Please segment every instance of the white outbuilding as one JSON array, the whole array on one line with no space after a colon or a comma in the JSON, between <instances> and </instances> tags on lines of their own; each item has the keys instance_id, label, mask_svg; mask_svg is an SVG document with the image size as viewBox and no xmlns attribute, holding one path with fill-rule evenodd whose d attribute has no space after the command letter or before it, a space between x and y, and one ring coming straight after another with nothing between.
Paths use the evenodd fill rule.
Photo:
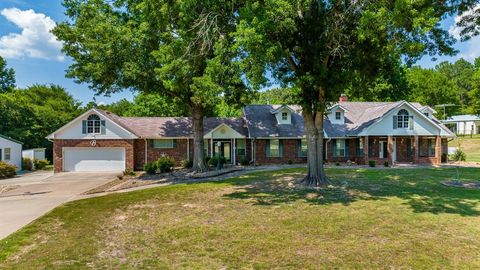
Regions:
<instances>
[{"instance_id":1,"label":"white outbuilding","mask_svg":"<svg viewBox=\"0 0 480 270\"><path fill-rule=\"evenodd\" d=\"M22 158L28 158L32 160L44 160L45 158L45 148L36 148L32 149L22 150Z\"/></svg>"},{"instance_id":2,"label":"white outbuilding","mask_svg":"<svg viewBox=\"0 0 480 270\"><path fill-rule=\"evenodd\" d=\"M22 160L22 143L6 136L0 135L0 160L13 165L16 166L18 171L21 170Z\"/></svg>"}]
</instances>

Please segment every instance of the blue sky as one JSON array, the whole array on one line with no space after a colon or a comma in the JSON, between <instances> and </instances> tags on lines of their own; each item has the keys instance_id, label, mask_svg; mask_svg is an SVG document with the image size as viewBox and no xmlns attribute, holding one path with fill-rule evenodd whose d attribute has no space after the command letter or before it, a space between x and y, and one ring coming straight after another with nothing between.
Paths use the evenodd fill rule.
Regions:
<instances>
[{"instance_id":1,"label":"blue sky","mask_svg":"<svg viewBox=\"0 0 480 270\"><path fill-rule=\"evenodd\" d=\"M87 85L75 83L72 79L65 78L65 71L72 61L60 52L61 44L52 38L48 31L56 22L65 20L64 9L61 4L62 0L0 0L0 55L6 59L9 66L15 69L16 74L17 86L23 87L35 84L59 84L68 90L74 98L84 103L91 101L95 94ZM476 57L480 56L480 36L464 43L457 43L455 47L461 52L457 56L451 57L437 57L437 61L432 61L430 56L426 56L417 63L421 66L431 68L442 61L454 61L462 57L470 61ZM125 98L129 100L133 99L133 93L126 91L108 97L100 96L96 97L97 102L110 103ZM455 18L451 17L441 22L444 28L455 32L454 24Z\"/></svg>"}]
</instances>

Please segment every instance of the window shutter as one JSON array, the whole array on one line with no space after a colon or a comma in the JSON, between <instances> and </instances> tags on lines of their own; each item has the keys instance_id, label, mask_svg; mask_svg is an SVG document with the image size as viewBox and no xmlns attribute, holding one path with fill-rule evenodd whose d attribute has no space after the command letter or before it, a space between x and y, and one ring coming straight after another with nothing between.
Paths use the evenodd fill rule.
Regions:
<instances>
[{"instance_id":1,"label":"window shutter","mask_svg":"<svg viewBox=\"0 0 480 270\"><path fill-rule=\"evenodd\" d=\"M333 156L336 156L336 139L333 139L332 142L332 152Z\"/></svg>"},{"instance_id":2,"label":"window shutter","mask_svg":"<svg viewBox=\"0 0 480 270\"><path fill-rule=\"evenodd\" d=\"M87 122L88 121L84 120L82 122L82 134L86 134L87 132Z\"/></svg>"},{"instance_id":3,"label":"window shutter","mask_svg":"<svg viewBox=\"0 0 480 270\"><path fill-rule=\"evenodd\" d=\"M176 148L177 146L177 140L175 139L173 139L173 148Z\"/></svg>"},{"instance_id":4,"label":"window shutter","mask_svg":"<svg viewBox=\"0 0 480 270\"><path fill-rule=\"evenodd\" d=\"M345 139L344 142L345 148L344 146L345 151L344 156L347 157L349 156L349 140Z\"/></svg>"},{"instance_id":5,"label":"window shutter","mask_svg":"<svg viewBox=\"0 0 480 270\"><path fill-rule=\"evenodd\" d=\"M270 156L270 140L266 140L266 157L269 158Z\"/></svg>"},{"instance_id":6,"label":"window shutter","mask_svg":"<svg viewBox=\"0 0 480 270\"><path fill-rule=\"evenodd\" d=\"M149 140L150 148L153 148L151 149L155 148L154 145L154 140L152 139L153 140Z\"/></svg>"},{"instance_id":7,"label":"window shutter","mask_svg":"<svg viewBox=\"0 0 480 270\"><path fill-rule=\"evenodd\" d=\"M101 120L101 134L104 135L106 134L106 124L105 120Z\"/></svg>"},{"instance_id":8,"label":"window shutter","mask_svg":"<svg viewBox=\"0 0 480 270\"><path fill-rule=\"evenodd\" d=\"M279 156L282 157L284 156L283 149L284 148L283 145L283 140L279 140Z\"/></svg>"},{"instance_id":9,"label":"window shutter","mask_svg":"<svg viewBox=\"0 0 480 270\"><path fill-rule=\"evenodd\" d=\"M413 119L414 121L414 116L412 115L410 116L409 117L409 129L412 130L414 129L414 123Z\"/></svg>"},{"instance_id":10,"label":"window shutter","mask_svg":"<svg viewBox=\"0 0 480 270\"><path fill-rule=\"evenodd\" d=\"M397 129L398 125L398 117L399 116L395 115L393 117L393 129Z\"/></svg>"}]
</instances>

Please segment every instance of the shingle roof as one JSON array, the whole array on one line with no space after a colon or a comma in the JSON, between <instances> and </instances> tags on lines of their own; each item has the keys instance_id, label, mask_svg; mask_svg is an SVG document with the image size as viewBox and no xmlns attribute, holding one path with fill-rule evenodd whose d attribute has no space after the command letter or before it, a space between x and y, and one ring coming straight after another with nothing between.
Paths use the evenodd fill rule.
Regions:
<instances>
[{"instance_id":1,"label":"shingle roof","mask_svg":"<svg viewBox=\"0 0 480 270\"><path fill-rule=\"evenodd\" d=\"M116 116L115 121L120 123L125 126L127 126L138 136L144 138L156 138L167 137L171 138L180 137L193 137L193 131L191 118L187 117L122 117ZM227 118L209 117L204 119L204 133L207 133L222 123L224 123L231 127L242 135L248 136L248 134L245 123L243 118Z\"/></svg>"},{"instance_id":2,"label":"shingle roof","mask_svg":"<svg viewBox=\"0 0 480 270\"><path fill-rule=\"evenodd\" d=\"M296 112L291 115L292 125L280 125L277 121L275 115L270 112L278 108L283 105L248 105L244 107L244 112L247 125L251 137L302 137L304 133L304 121L301 115L301 107L296 105L290 105L288 106Z\"/></svg>"},{"instance_id":3,"label":"shingle roof","mask_svg":"<svg viewBox=\"0 0 480 270\"><path fill-rule=\"evenodd\" d=\"M19 141L14 139L7 136L1 135L0 133L0 138L2 138L16 143L24 145L23 144L23 143Z\"/></svg>"}]
</instances>

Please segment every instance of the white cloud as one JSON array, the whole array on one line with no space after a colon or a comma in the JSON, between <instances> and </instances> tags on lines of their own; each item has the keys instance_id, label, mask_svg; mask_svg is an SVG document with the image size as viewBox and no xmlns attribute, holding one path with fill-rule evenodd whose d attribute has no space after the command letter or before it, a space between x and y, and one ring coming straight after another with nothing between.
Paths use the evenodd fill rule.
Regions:
<instances>
[{"instance_id":1,"label":"white cloud","mask_svg":"<svg viewBox=\"0 0 480 270\"><path fill-rule=\"evenodd\" d=\"M10 33L0 37L0 55L6 58L22 58L26 57L46 59L52 59L60 61L64 61L64 57L61 52L62 45L50 31L55 27L56 23L49 17L41 13L37 13L31 9L22 11L16 8L8 8L1 10L0 14L20 28L22 29L21 33Z\"/></svg>"},{"instance_id":2,"label":"white cloud","mask_svg":"<svg viewBox=\"0 0 480 270\"><path fill-rule=\"evenodd\" d=\"M475 36L464 43L469 46L466 51L460 53L460 57L470 61L473 61L475 58L480 57L480 36ZM463 29L464 28L457 25L461 20L465 16L469 16L477 12L480 8L480 4L477 4L476 6L460 15L457 15L454 20L455 22L449 29L449 33L453 36L458 40L460 40L460 34Z\"/></svg>"}]
</instances>

